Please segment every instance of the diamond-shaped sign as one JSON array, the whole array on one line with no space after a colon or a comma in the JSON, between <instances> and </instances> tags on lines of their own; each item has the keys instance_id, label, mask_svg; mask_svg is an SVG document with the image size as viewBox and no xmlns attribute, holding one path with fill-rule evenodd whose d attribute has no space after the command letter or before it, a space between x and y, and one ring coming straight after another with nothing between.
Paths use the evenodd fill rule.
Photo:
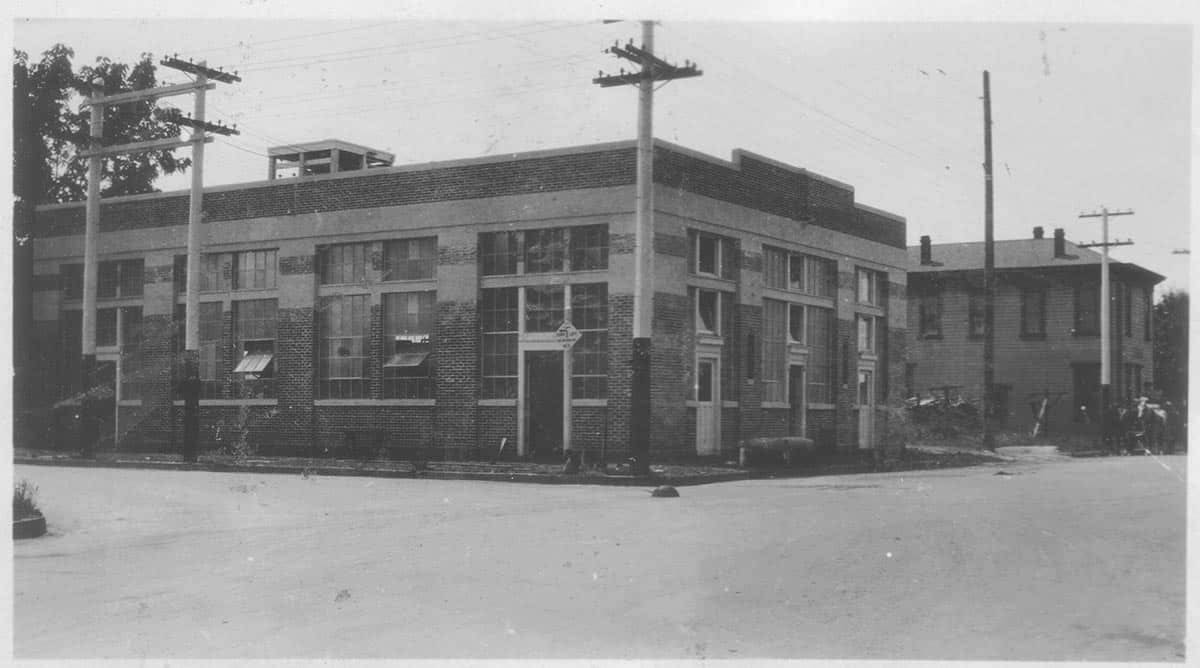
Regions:
<instances>
[{"instance_id":1,"label":"diamond-shaped sign","mask_svg":"<svg viewBox=\"0 0 1200 668\"><path fill-rule=\"evenodd\" d=\"M578 340L582 335L580 331L570 322L564 322L555 332L555 340L561 344L564 349L571 348Z\"/></svg>"}]
</instances>

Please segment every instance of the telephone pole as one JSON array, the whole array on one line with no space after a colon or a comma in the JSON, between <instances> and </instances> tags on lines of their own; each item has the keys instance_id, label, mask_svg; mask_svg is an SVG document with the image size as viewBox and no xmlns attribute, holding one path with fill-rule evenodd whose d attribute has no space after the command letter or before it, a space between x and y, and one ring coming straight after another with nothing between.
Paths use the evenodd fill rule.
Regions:
<instances>
[{"instance_id":1,"label":"telephone pole","mask_svg":"<svg viewBox=\"0 0 1200 668\"><path fill-rule=\"evenodd\" d=\"M241 80L237 75L178 60L174 57L162 60L160 64L197 75L193 82L119 93L104 96L99 80L93 81L92 96L83 102L92 108L89 149L79 154L89 160L88 189L86 206L82 329L82 373L85 391L89 386L95 367L95 332L97 280L98 276L97 247L100 213L100 184L103 158L131 153L171 149L187 146L193 147L192 214L189 222L188 310L187 315L189 337L194 327L198 340L198 323L192 301L199 292L192 289L199 272L199 259L192 265L193 226L199 227L199 202L197 192L202 186L201 168L204 144L213 140L204 131L227 135L238 134L237 129L203 122L205 91L216 87L209 79L230 83ZM178 112L157 114L162 121L195 128L190 138L177 137L105 146L103 140L103 119L105 109L109 106L142 101L154 101L160 98L195 93L197 119L184 118ZM81 448L85 454L93 454L96 436L93 432L95 416L86 399L81 412ZM196 400L189 402L185 391L185 426L184 457L194 461L197 430L193 428L189 451L188 428L188 410L197 426L199 383L196 382ZM188 337L188 351L198 351L198 341Z\"/></svg>"},{"instance_id":2,"label":"telephone pole","mask_svg":"<svg viewBox=\"0 0 1200 668\"><path fill-rule=\"evenodd\" d=\"M985 218L984 315L983 382L982 439L984 448L994 451L995 447L992 422L994 373L994 226L991 115L990 80L989 72L985 70L983 75L984 130L985 148Z\"/></svg>"},{"instance_id":3,"label":"telephone pole","mask_svg":"<svg viewBox=\"0 0 1200 668\"><path fill-rule=\"evenodd\" d=\"M1106 207L1102 207L1100 212L1079 214L1079 218L1102 218L1102 241L1098 243L1080 244L1080 247L1102 247L1100 304L1101 364L1101 444L1109 441L1109 411L1111 399L1111 342L1110 319L1110 289L1108 248L1112 246L1131 245L1132 240L1110 242L1108 237L1109 225L1108 220L1110 216L1133 215L1133 210L1109 211Z\"/></svg>"},{"instance_id":4,"label":"telephone pole","mask_svg":"<svg viewBox=\"0 0 1200 668\"><path fill-rule=\"evenodd\" d=\"M632 332L632 374L630 422L630 448L635 476L649 473L649 442L651 421L650 372L651 352L653 281L653 139L652 130L654 82L699 76L703 73L689 60L681 67L665 62L653 54L653 21L642 21L642 43L639 48L630 41L624 47L616 44L604 51L641 66L640 71L627 73L623 69L616 75L601 74L592 81L603 88L627 84L638 86L639 96L636 175L634 299Z\"/></svg>"}]
</instances>

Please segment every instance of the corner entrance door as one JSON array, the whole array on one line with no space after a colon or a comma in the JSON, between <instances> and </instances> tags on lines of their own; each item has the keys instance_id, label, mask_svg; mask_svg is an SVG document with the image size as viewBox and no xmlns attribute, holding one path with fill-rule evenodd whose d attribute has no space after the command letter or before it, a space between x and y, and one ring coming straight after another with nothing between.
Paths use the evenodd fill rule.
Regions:
<instances>
[{"instance_id":1,"label":"corner entrance door","mask_svg":"<svg viewBox=\"0 0 1200 668\"><path fill-rule=\"evenodd\" d=\"M525 351L525 432L527 440L526 453L532 458L551 459L562 456L563 440L563 409L564 405L563 356L562 351Z\"/></svg>"},{"instance_id":2,"label":"corner entrance door","mask_svg":"<svg viewBox=\"0 0 1200 668\"><path fill-rule=\"evenodd\" d=\"M790 365L788 380L788 398L790 407L789 416L789 435L802 437L806 435L806 404L804 398L805 383L804 376L804 367L800 365Z\"/></svg>"},{"instance_id":3,"label":"corner entrance door","mask_svg":"<svg viewBox=\"0 0 1200 668\"><path fill-rule=\"evenodd\" d=\"M874 446L874 424L875 406L874 371L867 369L858 369L858 414L859 448L870 448Z\"/></svg>"},{"instance_id":4,"label":"corner entrance door","mask_svg":"<svg viewBox=\"0 0 1200 668\"><path fill-rule=\"evenodd\" d=\"M720 453L720 387L719 358L700 357L697 361L697 379L696 402L697 425L696 434L698 455L715 455Z\"/></svg>"}]
</instances>

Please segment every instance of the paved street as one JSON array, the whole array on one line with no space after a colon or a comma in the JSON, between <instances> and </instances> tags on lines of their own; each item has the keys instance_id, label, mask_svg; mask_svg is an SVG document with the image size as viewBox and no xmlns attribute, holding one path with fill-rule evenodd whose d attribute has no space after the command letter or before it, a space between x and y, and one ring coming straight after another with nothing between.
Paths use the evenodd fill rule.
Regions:
<instances>
[{"instance_id":1,"label":"paved street","mask_svg":"<svg viewBox=\"0 0 1200 668\"><path fill-rule=\"evenodd\" d=\"M15 650L17 658L154 657L193 658L547 657L664 658L838 658L1183 661L1185 587L1185 457L1026 461L952 470L726 483L682 488L680 499L659 499L635 488L18 466L13 475L37 484L52 535L14 544Z\"/></svg>"}]
</instances>

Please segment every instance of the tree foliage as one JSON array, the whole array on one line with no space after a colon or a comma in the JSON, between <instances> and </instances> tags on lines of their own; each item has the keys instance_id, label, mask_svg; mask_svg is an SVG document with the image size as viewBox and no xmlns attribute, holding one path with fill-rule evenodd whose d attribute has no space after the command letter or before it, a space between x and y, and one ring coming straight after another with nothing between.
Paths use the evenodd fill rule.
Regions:
<instances>
[{"instance_id":1,"label":"tree foliage","mask_svg":"<svg viewBox=\"0 0 1200 668\"><path fill-rule=\"evenodd\" d=\"M38 203L81 200L87 196L87 160L77 154L90 143L90 108L83 104L85 97L91 94L91 82L99 78L104 95L158 86L153 56L145 52L133 66L98 57L96 64L75 69L72 63L74 51L65 45L58 44L43 53L40 60L33 62L25 52L14 51L13 87L14 119L14 194ZM154 183L159 176L184 171L190 164L190 158L176 158L172 149L110 157L102 161L101 196L113 196L155 192ZM108 145L174 137L178 135L176 127L157 119L153 100L106 107L103 126L104 143Z\"/></svg>"},{"instance_id":2,"label":"tree foliage","mask_svg":"<svg viewBox=\"0 0 1200 668\"><path fill-rule=\"evenodd\" d=\"M1154 380L1166 397L1176 402L1186 400L1188 375L1189 295L1186 291L1176 290L1164 294L1154 306Z\"/></svg>"}]
</instances>

